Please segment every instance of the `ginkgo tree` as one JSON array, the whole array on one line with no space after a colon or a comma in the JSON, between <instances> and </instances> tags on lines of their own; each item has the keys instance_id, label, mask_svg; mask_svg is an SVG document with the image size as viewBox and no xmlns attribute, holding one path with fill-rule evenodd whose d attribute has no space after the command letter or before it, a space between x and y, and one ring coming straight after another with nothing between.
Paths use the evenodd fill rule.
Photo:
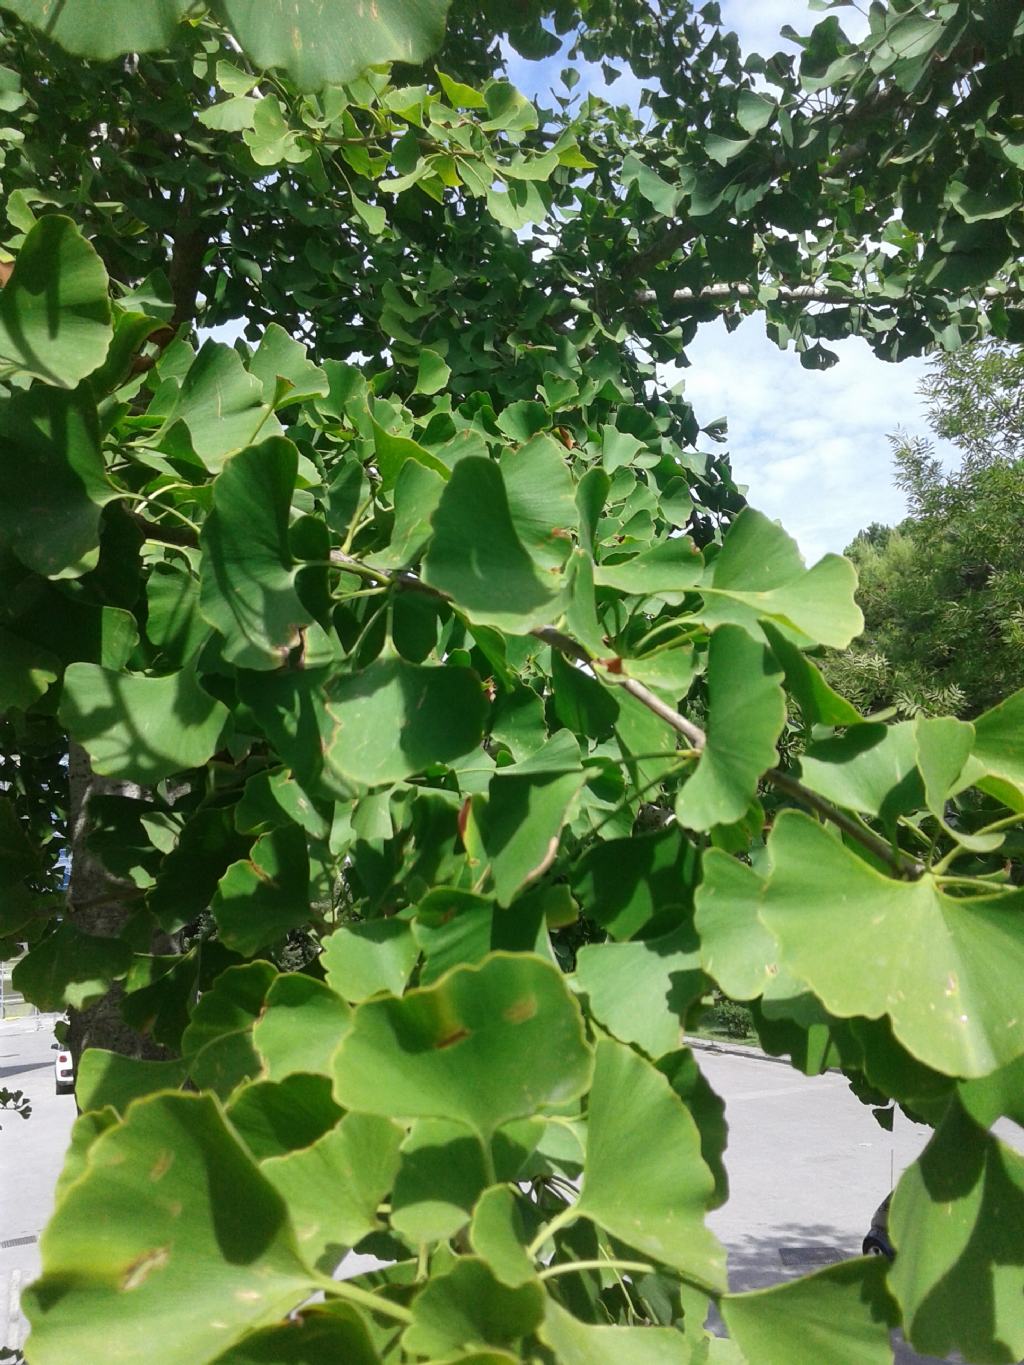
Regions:
<instances>
[{"instance_id":1,"label":"ginkgo tree","mask_svg":"<svg viewBox=\"0 0 1024 1365\"><path fill-rule=\"evenodd\" d=\"M1024 1120L1024 904L1015 857L1024 807L1024 693L967 722L867 718L827 684L814 659L860 632L853 566L833 554L808 568L785 530L745 503L687 403L657 380L705 319L764 310L772 335L822 367L829 339L857 332L889 359L986 335L1021 338L1023 19L1012 3L877 3L857 44L831 13L788 55L743 58L712 5L539 1L523 6L305 0L121 3L3 0L0 144L6 210L0 317L0 632L2 941L26 946L16 983L41 1008L70 1011L79 1107L36 1282L27 1292L28 1361L295 1362L885 1362L896 1325L920 1351L1002 1363L1024 1355L1024 1159L991 1131L998 1119ZM835 1064L883 1120L898 1104L935 1131L892 1199L893 1263L864 1257L755 1293L730 1292L725 1251L704 1217L728 1198L726 1113L684 1041L712 988L749 1005L763 1045L809 1075ZM541 110L505 80L499 38L525 54L627 63L647 85L643 115L574 93L576 65ZM378 1270L351 1274L351 1250L376 1256ZM231 346L208 331L231 320L244 335ZM65 842L73 858L67 897L58 890ZM730 1335L705 1329L713 1301Z\"/></svg>"}]
</instances>

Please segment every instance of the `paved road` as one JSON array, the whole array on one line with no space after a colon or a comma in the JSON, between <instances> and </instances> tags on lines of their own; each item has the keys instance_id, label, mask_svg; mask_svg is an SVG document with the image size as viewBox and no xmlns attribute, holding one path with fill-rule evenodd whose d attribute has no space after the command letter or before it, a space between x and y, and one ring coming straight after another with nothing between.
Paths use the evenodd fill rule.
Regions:
<instances>
[{"instance_id":1,"label":"paved road","mask_svg":"<svg viewBox=\"0 0 1024 1365\"><path fill-rule=\"evenodd\" d=\"M20 1347L24 1328L18 1309L19 1290L39 1273L37 1238L50 1213L53 1190L75 1114L74 1096L54 1094L52 1019L41 1019L39 1030L17 1031L13 1024L0 1025L0 1086L22 1091L32 1099L32 1116L27 1120L0 1110L0 1321L5 1346Z\"/></svg>"},{"instance_id":2,"label":"paved road","mask_svg":"<svg viewBox=\"0 0 1024 1365\"><path fill-rule=\"evenodd\" d=\"M701 1051L698 1058L710 1082L726 1101L730 1128L727 1158L731 1190L730 1202L711 1216L711 1223L728 1248L732 1287L744 1290L777 1282L858 1253L873 1210L926 1142L928 1133L897 1114L893 1133L884 1132L838 1074L810 1079L765 1058ZM6 1345L19 1345L23 1328L16 1306L18 1290L39 1272L37 1237L46 1220L74 1112L73 1097L54 1095L51 1032L8 1034L0 1024L0 1084L32 1096L33 1116L26 1122L15 1116L0 1116L0 1241L18 1244L0 1248L0 1328L7 1326ZM896 1360L905 1365L925 1360L897 1342Z\"/></svg>"}]
</instances>

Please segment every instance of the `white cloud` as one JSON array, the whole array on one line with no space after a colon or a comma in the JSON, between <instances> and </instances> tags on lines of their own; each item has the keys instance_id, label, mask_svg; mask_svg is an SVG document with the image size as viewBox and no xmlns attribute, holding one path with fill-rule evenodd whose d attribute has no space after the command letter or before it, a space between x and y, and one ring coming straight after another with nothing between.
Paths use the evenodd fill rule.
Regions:
<instances>
[{"instance_id":1,"label":"white cloud","mask_svg":"<svg viewBox=\"0 0 1024 1365\"><path fill-rule=\"evenodd\" d=\"M762 318L748 318L730 335L721 323L704 326L687 351L690 369L665 368L664 379L674 385L681 380L702 424L724 414L729 422L729 447L736 480L747 485L750 503L783 522L812 561L828 550L841 551L857 532L875 520L892 524L905 514L905 501L893 482L889 435L899 428L925 431L924 410L916 390L926 366L924 360L909 360L893 366L876 358L860 337L833 344L841 362L829 371L804 370L795 351L780 351L766 336Z\"/></svg>"}]
</instances>

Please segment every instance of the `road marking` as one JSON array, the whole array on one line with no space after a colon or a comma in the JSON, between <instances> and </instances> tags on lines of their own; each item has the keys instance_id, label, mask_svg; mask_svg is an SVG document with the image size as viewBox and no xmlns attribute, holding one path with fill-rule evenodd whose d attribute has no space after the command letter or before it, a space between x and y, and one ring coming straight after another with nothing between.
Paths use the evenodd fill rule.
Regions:
<instances>
[{"instance_id":1,"label":"road marking","mask_svg":"<svg viewBox=\"0 0 1024 1365\"><path fill-rule=\"evenodd\" d=\"M7 1312L7 1324L4 1337L4 1343L10 1351L20 1349L22 1342L22 1321L20 1307L20 1290L22 1275L21 1269L14 1269L9 1272L9 1282L6 1308Z\"/></svg>"},{"instance_id":2,"label":"road marking","mask_svg":"<svg viewBox=\"0 0 1024 1365\"><path fill-rule=\"evenodd\" d=\"M807 1083L799 1085L786 1087L780 1087L723 1095L727 1108L731 1104L739 1100L774 1098L792 1094L809 1094Z\"/></svg>"}]
</instances>

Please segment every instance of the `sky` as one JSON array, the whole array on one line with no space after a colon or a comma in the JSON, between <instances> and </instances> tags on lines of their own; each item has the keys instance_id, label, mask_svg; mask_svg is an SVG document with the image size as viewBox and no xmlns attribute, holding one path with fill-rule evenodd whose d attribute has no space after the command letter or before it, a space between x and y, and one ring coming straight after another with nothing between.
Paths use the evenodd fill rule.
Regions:
<instances>
[{"instance_id":1,"label":"sky","mask_svg":"<svg viewBox=\"0 0 1024 1365\"><path fill-rule=\"evenodd\" d=\"M804 370L795 351L781 351L767 338L762 318L754 315L729 334L721 321L704 325L687 351L689 368L666 370L663 377L671 386L681 381L702 425L724 415L729 421L729 450L737 481L747 486L748 501L786 526L810 563L829 551L842 551L858 531L875 521L893 525L905 514L905 499L894 483L889 435L899 430L928 435L918 386L928 364L920 358L892 364L877 359L859 337L831 345L841 362L826 372ZM787 22L804 35L823 15L809 11L806 0L722 0L723 22L738 33L744 49L769 53L791 46L778 38L779 30ZM556 58L544 63L527 63L512 55L508 77L529 95L544 94L566 62ZM637 104L639 83L625 75L608 87L598 71L587 71L574 93L590 88L617 103ZM856 9L844 9L838 17L852 38L866 31L866 21ZM938 453L950 462L954 452L937 444Z\"/></svg>"}]
</instances>

